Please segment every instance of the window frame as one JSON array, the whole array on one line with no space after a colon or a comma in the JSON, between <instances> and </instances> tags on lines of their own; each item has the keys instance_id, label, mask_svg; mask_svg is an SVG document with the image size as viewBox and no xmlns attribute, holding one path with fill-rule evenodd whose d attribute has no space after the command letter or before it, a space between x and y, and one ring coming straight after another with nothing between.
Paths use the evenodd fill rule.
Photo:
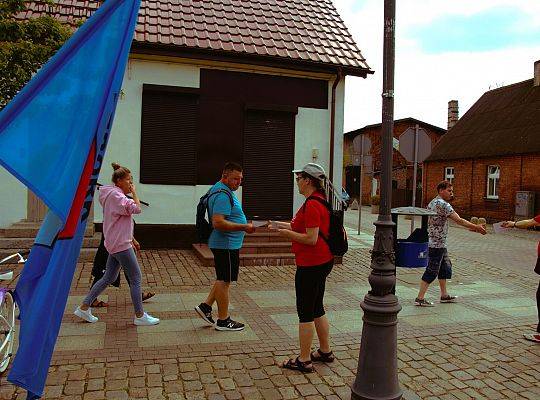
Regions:
<instances>
[{"instance_id":1,"label":"window frame","mask_svg":"<svg viewBox=\"0 0 540 400\"><path fill-rule=\"evenodd\" d=\"M455 167L451 166L445 166L444 169L444 180L448 181L452 184L454 183L455 175ZM452 172L451 174L447 171L451 168Z\"/></svg>"},{"instance_id":2,"label":"window frame","mask_svg":"<svg viewBox=\"0 0 540 400\"><path fill-rule=\"evenodd\" d=\"M499 193L500 171L501 169L499 165L488 165L486 173L486 199L493 200L499 200ZM492 168L496 168L494 172L491 171ZM489 191L493 188L493 192Z\"/></svg>"}]
</instances>

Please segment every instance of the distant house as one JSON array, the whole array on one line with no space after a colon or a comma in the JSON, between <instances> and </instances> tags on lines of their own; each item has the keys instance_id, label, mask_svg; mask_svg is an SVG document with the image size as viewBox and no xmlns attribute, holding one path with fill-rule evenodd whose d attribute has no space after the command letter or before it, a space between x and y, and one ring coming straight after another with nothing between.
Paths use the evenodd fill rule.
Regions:
<instances>
[{"instance_id":1,"label":"distant house","mask_svg":"<svg viewBox=\"0 0 540 400\"><path fill-rule=\"evenodd\" d=\"M362 135L368 138L371 144L371 148L368 155L370 164L363 172L362 205L370 204L371 195L378 194L381 168L381 140L382 124L366 125L362 128L345 133L343 148L343 186L352 197L358 198L360 190L359 185L361 169L360 164L360 140ZM393 190L392 207L410 205L412 201L413 175L413 164L406 159L394 148L393 159L392 186ZM416 125L425 130L434 145L447 130L413 118L405 118L394 121L394 142L398 141L400 136L409 128L414 129ZM421 183L422 164L419 164L417 178ZM418 191L417 201L419 206L422 192Z\"/></svg>"},{"instance_id":2,"label":"distant house","mask_svg":"<svg viewBox=\"0 0 540 400\"><path fill-rule=\"evenodd\" d=\"M199 199L220 176L222 167L227 160L243 163L245 180L239 195L249 218L289 219L302 200L295 189L292 168L313 161L322 164L334 181L341 182L345 75L365 77L372 72L330 0L295 0L278 2L262 0L187 1L143 0L100 182L108 183L111 175L110 162L114 161L127 166L132 170L140 197L151 204L137 219L138 232L163 245L187 245L193 237L196 205ZM8 198L1 199L0 227L21 219L40 219L44 208L35 205L36 199L4 172L0 170L0 186L13 188ZM19 18L29 18L47 13L58 19L75 24L73 20L90 16L99 7L100 1L58 0L56 9L40 3L29 3L30 10ZM95 222L101 222L101 206L95 208Z\"/></svg>"},{"instance_id":3,"label":"distant house","mask_svg":"<svg viewBox=\"0 0 540 400\"><path fill-rule=\"evenodd\" d=\"M486 92L442 139L435 148L432 154L426 161L426 177L424 186L425 200L435 196L437 182L446 179L453 182L456 198L454 202L457 212L469 217L474 216L497 220L513 219L516 215L516 198L518 190L530 193L520 194L521 202L536 195L536 201L528 211L530 215L540 213L540 61L536 61L534 69L534 78Z\"/></svg>"}]
</instances>

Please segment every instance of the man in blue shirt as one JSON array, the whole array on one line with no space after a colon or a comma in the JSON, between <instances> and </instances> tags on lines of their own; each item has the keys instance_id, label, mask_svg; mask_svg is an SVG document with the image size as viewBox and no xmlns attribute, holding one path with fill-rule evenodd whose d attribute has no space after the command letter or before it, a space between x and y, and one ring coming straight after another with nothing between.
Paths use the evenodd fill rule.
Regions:
<instances>
[{"instance_id":1,"label":"man in blue shirt","mask_svg":"<svg viewBox=\"0 0 540 400\"><path fill-rule=\"evenodd\" d=\"M208 244L214 256L214 262L216 274L216 280L205 302L194 308L198 314L209 324L214 326L216 330L225 331L239 331L244 329L244 324L231 319L228 312L230 282L238 280L239 266L239 251L242 246L245 233L253 233L255 229L252 224L248 224L240 203L234 193L239 187L243 178L242 167L235 163L227 163L223 170L221 179L211 188L208 203L208 215L214 228L209 239ZM218 318L215 323L212 314L212 306L215 301L218 305Z\"/></svg>"}]
</instances>

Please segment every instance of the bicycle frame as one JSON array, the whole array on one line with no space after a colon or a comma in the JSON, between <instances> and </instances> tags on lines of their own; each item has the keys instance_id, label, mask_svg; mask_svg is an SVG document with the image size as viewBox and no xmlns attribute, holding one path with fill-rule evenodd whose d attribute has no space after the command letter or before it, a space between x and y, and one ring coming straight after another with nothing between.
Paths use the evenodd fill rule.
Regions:
<instances>
[{"instance_id":1,"label":"bicycle frame","mask_svg":"<svg viewBox=\"0 0 540 400\"><path fill-rule=\"evenodd\" d=\"M16 305L10 290L6 287L0 287L0 310L5 309L0 314L0 333L3 338L2 342L0 344L0 374L4 372L8 367L12 354L13 345L15 334L15 313ZM22 264L26 261L21 253L15 253L1 260L0 261L0 266L10 260L16 258L18 264ZM13 271L4 271L0 273L0 280L9 280L13 279Z\"/></svg>"}]
</instances>

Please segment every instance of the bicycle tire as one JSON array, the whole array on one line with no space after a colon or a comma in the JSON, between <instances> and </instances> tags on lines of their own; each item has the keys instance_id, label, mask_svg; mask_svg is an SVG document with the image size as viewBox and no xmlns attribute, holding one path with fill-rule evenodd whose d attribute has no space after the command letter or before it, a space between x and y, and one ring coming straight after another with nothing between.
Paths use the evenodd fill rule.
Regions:
<instances>
[{"instance_id":1,"label":"bicycle tire","mask_svg":"<svg viewBox=\"0 0 540 400\"><path fill-rule=\"evenodd\" d=\"M0 305L0 374L4 373L7 369L11 360L15 337L15 303L12 295L10 292L6 292L3 301Z\"/></svg>"}]
</instances>

